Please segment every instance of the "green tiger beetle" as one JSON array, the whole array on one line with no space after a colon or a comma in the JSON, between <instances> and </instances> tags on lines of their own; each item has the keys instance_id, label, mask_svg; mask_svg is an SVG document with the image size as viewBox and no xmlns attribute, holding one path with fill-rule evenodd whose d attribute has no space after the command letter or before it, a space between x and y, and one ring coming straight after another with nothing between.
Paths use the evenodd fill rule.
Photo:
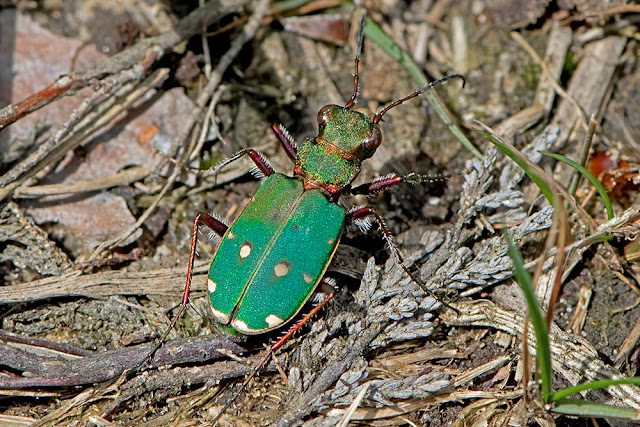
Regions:
<instances>
[{"instance_id":1,"label":"green tiger beetle","mask_svg":"<svg viewBox=\"0 0 640 427\"><path fill-rule=\"evenodd\" d=\"M371 218L376 222L396 262L414 282L431 294L424 284L405 264L387 226L375 210L363 205L346 211L337 204L341 195L375 194L402 183L420 183L448 177L431 177L413 173L405 176L389 175L355 187L350 186L360 171L362 161L371 157L383 141L379 125L384 115L391 109L452 78L465 79L460 75L450 75L434 82L411 94L394 102L375 114L364 108L354 108L358 91L358 68L363 39L363 29L361 25L356 52L353 94L345 106L327 105L318 112L318 136L304 141L298 148L284 127L271 127L287 155L295 165L292 177L276 173L263 156L253 149L244 149L215 167L215 171L244 155L250 157L258 171L267 178L230 226L213 216L203 213L198 214L194 221L186 284L180 309L172 322L172 327L188 306L199 224L204 223L223 238L212 261L207 282L212 312L224 333L253 335L265 333L281 327L296 317L315 290L326 284L332 289L335 282L324 274L335 252L347 223L352 223L367 231ZM224 413L250 381L268 362L275 351L335 295L331 291L272 345L239 389L218 414L214 422Z\"/></svg>"}]
</instances>

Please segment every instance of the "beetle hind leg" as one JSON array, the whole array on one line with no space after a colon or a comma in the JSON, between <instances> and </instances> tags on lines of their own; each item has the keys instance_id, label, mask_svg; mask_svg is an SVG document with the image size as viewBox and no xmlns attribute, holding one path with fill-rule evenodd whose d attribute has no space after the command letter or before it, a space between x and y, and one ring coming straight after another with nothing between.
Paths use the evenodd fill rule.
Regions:
<instances>
[{"instance_id":1,"label":"beetle hind leg","mask_svg":"<svg viewBox=\"0 0 640 427\"><path fill-rule=\"evenodd\" d=\"M419 285L424 291L447 307L457 312L460 312L458 310L443 302L438 299L431 290L427 288L423 281L417 276L406 266L398 248L393 239L391 231L389 230L384 221L374 209L369 207L356 207L348 213L347 218L357 225L360 223L365 221L367 217L373 217L382 233L384 238L391 253L395 260L396 264L402 268L412 281Z\"/></svg>"},{"instance_id":2,"label":"beetle hind leg","mask_svg":"<svg viewBox=\"0 0 640 427\"><path fill-rule=\"evenodd\" d=\"M312 317L328 302L334 297L334 293L332 292L325 296L323 300L313 307L310 312L306 315L297 323L293 326L268 349L267 352L242 384L236 391L231 398L214 418L212 422L213 426L239 396L249 383L258 373L271 359L275 350L282 346L298 329ZM322 280L325 282L326 278Z\"/></svg>"}]
</instances>

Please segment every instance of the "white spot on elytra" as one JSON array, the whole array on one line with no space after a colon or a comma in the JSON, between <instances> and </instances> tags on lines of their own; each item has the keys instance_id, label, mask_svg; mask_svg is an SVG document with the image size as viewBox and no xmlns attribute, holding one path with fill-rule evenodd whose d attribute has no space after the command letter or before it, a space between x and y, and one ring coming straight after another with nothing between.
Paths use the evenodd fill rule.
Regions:
<instances>
[{"instance_id":1,"label":"white spot on elytra","mask_svg":"<svg viewBox=\"0 0 640 427\"><path fill-rule=\"evenodd\" d=\"M333 239L328 239L327 242L328 245L333 245L335 242L335 240Z\"/></svg>"},{"instance_id":2,"label":"white spot on elytra","mask_svg":"<svg viewBox=\"0 0 640 427\"><path fill-rule=\"evenodd\" d=\"M309 275L303 272L302 274L303 276L304 281L307 283L312 283L314 279Z\"/></svg>"},{"instance_id":3,"label":"white spot on elytra","mask_svg":"<svg viewBox=\"0 0 640 427\"><path fill-rule=\"evenodd\" d=\"M286 276L289 272L289 267L286 262L282 261L282 262L277 263L274 268L274 272L277 277L281 277Z\"/></svg>"},{"instance_id":4,"label":"white spot on elytra","mask_svg":"<svg viewBox=\"0 0 640 427\"><path fill-rule=\"evenodd\" d=\"M224 324L228 324L229 322L229 317L224 313L215 309L212 307L211 309L214 316L218 322Z\"/></svg>"},{"instance_id":5,"label":"white spot on elytra","mask_svg":"<svg viewBox=\"0 0 640 427\"><path fill-rule=\"evenodd\" d=\"M244 244L240 249L240 250L239 254L242 259L246 258L250 255L251 251L251 245L247 244Z\"/></svg>"},{"instance_id":6,"label":"white spot on elytra","mask_svg":"<svg viewBox=\"0 0 640 427\"><path fill-rule=\"evenodd\" d=\"M210 293L215 293L217 286L217 285L214 281L209 278L207 283L208 285L208 289Z\"/></svg>"},{"instance_id":7,"label":"white spot on elytra","mask_svg":"<svg viewBox=\"0 0 640 427\"><path fill-rule=\"evenodd\" d=\"M249 328L247 324L243 321L237 319L232 322L233 327L238 331L245 334L255 334L260 332L261 331L255 329Z\"/></svg>"},{"instance_id":8,"label":"white spot on elytra","mask_svg":"<svg viewBox=\"0 0 640 427\"><path fill-rule=\"evenodd\" d=\"M229 231L227 235L227 239L231 240L236 238L236 236L233 232Z\"/></svg>"},{"instance_id":9,"label":"white spot on elytra","mask_svg":"<svg viewBox=\"0 0 640 427\"><path fill-rule=\"evenodd\" d=\"M246 323L240 320L237 320L237 319L233 321L233 325L237 330L241 332L249 330L249 329Z\"/></svg>"},{"instance_id":10,"label":"white spot on elytra","mask_svg":"<svg viewBox=\"0 0 640 427\"><path fill-rule=\"evenodd\" d=\"M273 314L271 314L265 318L266 323L272 328L276 327L284 322L283 319L282 319L278 317Z\"/></svg>"}]
</instances>

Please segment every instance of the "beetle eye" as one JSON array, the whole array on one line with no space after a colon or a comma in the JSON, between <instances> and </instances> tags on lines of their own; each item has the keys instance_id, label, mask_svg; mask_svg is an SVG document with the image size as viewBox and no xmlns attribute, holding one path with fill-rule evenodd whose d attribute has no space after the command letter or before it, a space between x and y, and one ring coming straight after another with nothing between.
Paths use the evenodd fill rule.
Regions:
<instances>
[{"instance_id":1,"label":"beetle eye","mask_svg":"<svg viewBox=\"0 0 640 427\"><path fill-rule=\"evenodd\" d=\"M364 142L364 146L366 150L372 153L379 147L382 142L382 135L379 128L375 124L372 129L371 134L366 138Z\"/></svg>"},{"instance_id":2,"label":"beetle eye","mask_svg":"<svg viewBox=\"0 0 640 427\"><path fill-rule=\"evenodd\" d=\"M330 115L333 110L339 106L336 105L325 105L318 113L317 120L319 125L327 122Z\"/></svg>"}]
</instances>

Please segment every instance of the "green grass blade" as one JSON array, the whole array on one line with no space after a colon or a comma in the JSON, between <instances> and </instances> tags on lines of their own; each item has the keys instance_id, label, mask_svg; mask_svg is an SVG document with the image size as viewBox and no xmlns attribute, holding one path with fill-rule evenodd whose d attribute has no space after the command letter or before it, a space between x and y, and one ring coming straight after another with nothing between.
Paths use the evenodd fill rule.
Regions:
<instances>
[{"instance_id":1,"label":"green grass blade","mask_svg":"<svg viewBox=\"0 0 640 427\"><path fill-rule=\"evenodd\" d=\"M550 348L549 341L549 332L544 315L537 301L534 290L531 276L528 271L524 266L524 262L520 253L513 243L509 234L505 231L504 236L507 243L508 253L514 264L514 273L516 280L522 289L526 300L531 320L536 338L537 358L537 362L540 375L542 395L545 402L549 402L549 398L551 394L552 369Z\"/></svg>"},{"instance_id":2,"label":"green grass blade","mask_svg":"<svg viewBox=\"0 0 640 427\"><path fill-rule=\"evenodd\" d=\"M367 38L375 43L388 55L394 59L406 69L418 85L425 86L428 81L426 76L420 68L406 52L389 36L370 18L366 17L364 33ZM427 92L425 96L440 118L460 142L477 158L481 159L483 155L471 142L464 134L460 128L451 119L433 92Z\"/></svg>"},{"instance_id":3,"label":"green grass blade","mask_svg":"<svg viewBox=\"0 0 640 427\"><path fill-rule=\"evenodd\" d=\"M312 0L281 0L283 1L274 2L271 8L271 12L276 13L281 13L293 9L299 8L304 5L310 2Z\"/></svg>"},{"instance_id":4,"label":"green grass blade","mask_svg":"<svg viewBox=\"0 0 640 427\"><path fill-rule=\"evenodd\" d=\"M585 168L578 163L566 157L559 154L540 151L540 153L544 155L549 156L557 160L567 164L577 170L591 182L595 187L603 201L606 207L608 220L611 220L614 216L612 205L610 200L606 191L598 179Z\"/></svg>"},{"instance_id":5,"label":"green grass blade","mask_svg":"<svg viewBox=\"0 0 640 427\"><path fill-rule=\"evenodd\" d=\"M559 391L550 396L550 401L556 401L566 397L586 390L604 388L615 385L626 384L632 384L640 386L640 377L629 377L627 378L598 380L582 384Z\"/></svg>"},{"instance_id":6,"label":"green grass blade","mask_svg":"<svg viewBox=\"0 0 640 427\"><path fill-rule=\"evenodd\" d=\"M537 165L533 164L520 152L509 144L508 144L497 134L492 134L490 129L480 122L474 120L472 123L477 124L483 128L475 130L477 131L491 142L501 151L521 167L530 178L539 188L549 203L553 205L553 194L550 188L540 174L536 169Z\"/></svg>"},{"instance_id":7,"label":"green grass blade","mask_svg":"<svg viewBox=\"0 0 640 427\"><path fill-rule=\"evenodd\" d=\"M640 420L640 411L634 409L617 407L593 402L574 399L561 399L556 401L554 406L551 410L554 412L570 415L588 417L605 417L624 418L632 420Z\"/></svg>"}]
</instances>

